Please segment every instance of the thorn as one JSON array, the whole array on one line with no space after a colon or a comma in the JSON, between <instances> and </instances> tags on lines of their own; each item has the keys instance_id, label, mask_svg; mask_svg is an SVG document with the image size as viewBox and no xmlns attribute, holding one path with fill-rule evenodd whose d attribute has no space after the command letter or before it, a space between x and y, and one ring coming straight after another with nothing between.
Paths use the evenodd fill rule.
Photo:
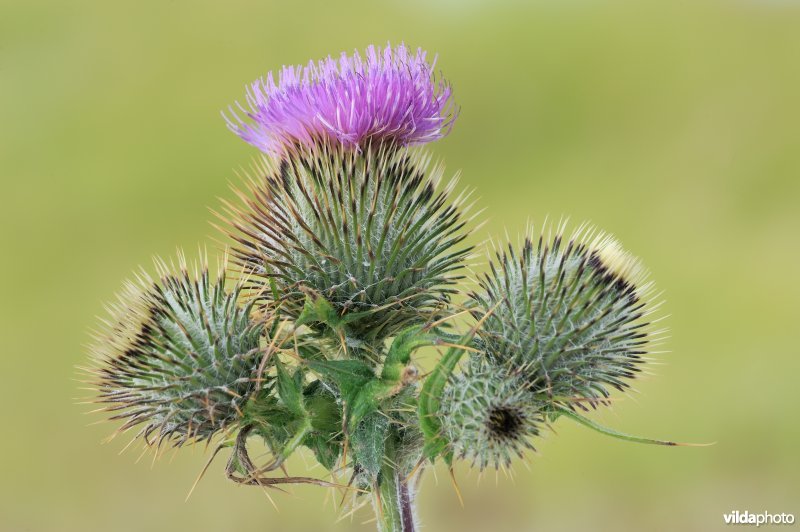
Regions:
<instances>
[{"instance_id":1,"label":"thorn","mask_svg":"<svg viewBox=\"0 0 800 532\"><path fill-rule=\"evenodd\" d=\"M185 499L187 503L193 492L207 471L213 461L221 449L224 448L226 442L221 442L213 452L211 456L200 472L198 476L191 487Z\"/></svg>"},{"instance_id":2,"label":"thorn","mask_svg":"<svg viewBox=\"0 0 800 532\"><path fill-rule=\"evenodd\" d=\"M462 508L465 508L464 500L463 499L455 477L454 471L452 467L450 467L449 470L450 477L455 491Z\"/></svg>"}]
</instances>

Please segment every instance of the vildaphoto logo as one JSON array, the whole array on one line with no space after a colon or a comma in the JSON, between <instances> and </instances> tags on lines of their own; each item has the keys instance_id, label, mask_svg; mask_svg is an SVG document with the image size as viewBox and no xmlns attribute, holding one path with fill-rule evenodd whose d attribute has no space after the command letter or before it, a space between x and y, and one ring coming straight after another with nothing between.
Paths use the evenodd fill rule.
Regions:
<instances>
[{"instance_id":1,"label":"vildaphoto logo","mask_svg":"<svg viewBox=\"0 0 800 532\"><path fill-rule=\"evenodd\" d=\"M795 520L795 515L788 513L781 513L771 514L767 512L757 513L752 513L748 511L741 512L739 511L733 511L723 515L725 524L732 524L753 525L758 526L770 524L794 524Z\"/></svg>"}]
</instances>

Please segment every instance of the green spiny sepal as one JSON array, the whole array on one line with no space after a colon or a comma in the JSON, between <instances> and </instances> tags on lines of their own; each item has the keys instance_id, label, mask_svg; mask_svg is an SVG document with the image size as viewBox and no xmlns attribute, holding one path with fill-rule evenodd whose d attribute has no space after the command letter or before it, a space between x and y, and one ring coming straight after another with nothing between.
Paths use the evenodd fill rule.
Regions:
<instances>
[{"instance_id":1,"label":"green spiny sepal","mask_svg":"<svg viewBox=\"0 0 800 532\"><path fill-rule=\"evenodd\" d=\"M206 265L192 276L181 257L178 273L157 260L159 279L153 282L143 271L134 282L128 282L116 303L109 306L111 318L104 321L104 329L96 334L92 350L96 366L91 370L98 395L96 401L113 414L111 418L125 420L120 432L142 425L138 434L149 444L170 441L179 447L188 441L205 440L234 424L242 417L242 409L259 384L257 375L262 356L260 340L273 316L252 316L252 304L243 307L238 304L241 284L226 290L224 267L216 278L212 278Z\"/></svg>"},{"instance_id":2,"label":"green spiny sepal","mask_svg":"<svg viewBox=\"0 0 800 532\"><path fill-rule=\"evenodd\" d=\"M236 259L250 275L248 285L259 299L268 300L278 296L284 313L293 318L301 318L316 330L328 330L332 321L342 326L345 336L372 342L390 337L405 327L428 320L445 306L454 290L453 285L470 249L462 244L465 237L464 197L450 198L454 182L439 187L441 168L430 169L427 157L416 151L384 143L357 151L345 150L322 143L309 147L296 147L281 159L264 158L254 169L249 193L240 193L244 207L227 206ZM313 306L319 297L328 302L334 314ZM309 316L309 293L315 318Z\"/></svg>"}]
</instances>

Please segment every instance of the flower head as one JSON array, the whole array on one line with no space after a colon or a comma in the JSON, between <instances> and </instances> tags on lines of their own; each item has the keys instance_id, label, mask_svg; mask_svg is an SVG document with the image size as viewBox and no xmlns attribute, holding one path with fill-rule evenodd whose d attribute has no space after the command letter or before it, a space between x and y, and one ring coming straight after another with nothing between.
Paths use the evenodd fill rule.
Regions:
<instances>
[{"instance_id":1,"label":"flower head","mask_svg":"<svg viewBox=\"0 0 800 532\"><path fill-rule=\"evenodd\" d=\"M265 156L254 169L250 193L242 193L244 206L227 205L234 260L249 274L245 285L265 301L279 295L282 312L296 320L303 312L309 292L328 301L340 316L348 319L348 335L364 340L390 337L409 325L426 321L446 306L472 247L463 244L467 232L468 195L453 196L454 180L441 184L442 167L429 167L428 158L415 151L381 148L367 152L355 152L324 143L316 147L294 150L292 157L279 162Z\"/></svg>"},{"instance_id":2,"label":"flower head","mask_svg":"<svg viewBox=\"0 0 800 532\"><path fill-rule=\"evenodd\" d=\"M453 375L444 391L441 414L444 431L452 445L455 455L470 461L472 465L484 470L487 466L496 468L509 466L514 455L521 457L525 449L534 449L530 440L540 434L540 428L544 423L541 401L537 401L522 378L509 374L506 368L497 367L492 361L476 355L467 370Z\"/></svg>"},{"instance_id":3,"label":"flower head","mask_svg":"<svg viewBox=\"0 0 800 532\"><path fill-rule=\"evenodd\" d=\"M640 263L608 235L584 226L566 240L560 230L552 239L540 237L537 245L528 239L518 255L511 247L491 264L491 273L480 279L481 290L472 295L476 317L481 317L490 309L494 309L478 332L481 349L497 363L512 366L525 377L535 393L545 393L552 401L573 405L577 400L592 405L605 402L610 388L624 390L639 371L645 355L663 333L650 327L655 307L648 297L653 287Z\"/></svg>"},{"instance_id":4,"label":"flower head","mask_svg":"<svg viewBox=\"0 0 800 532\"><path fill-rule=\"evenodd\" d=\"M423 144L440 138L448 132L455 118L450 86L442 80L433 79L433 65L427 62L425 52L419 48L414 54L401 44L393 49L389 44L382 50L373 46L368 47L364 58L356 51L352 56L342 53L338 61L331 57L305 66L284 66L276 80L272 73L252 83L247 91L246 106L237 105L244 118L232 108L226 118L229 128L247 142L267 153L281 155L287 146L296 143L309 144L321 139L335 140L347 147L360 148L369 140L393 141L401 145Z\"/></svg>"},{"instance_id":5,"label":"flower head","mask_svg":"<svg viewBox=\"0 0 800 532\"><path fill-rule=\"evenodd\" d=\"M191 441L205 440L237 421L249 397L258 387L257 370L264 354L259 349L259 340L264 330L264 321L250 319L250 308L237 305L239 287L226 291L224 270L216 280L211 278L205 266L197 277L190 275L182 259L181 273L170 273L164 263L159 262L160 279L155 282L143 273L137 282L129 282L116 305L110 305L111 318L105 321L104 331L97 333L93 351L96 367L89 370L98 393L97 401L116 419L125 420L120 433L138 425L143 427L138 434L149 444L169 441L178 446Z\"/></svg>"}]
</instances>

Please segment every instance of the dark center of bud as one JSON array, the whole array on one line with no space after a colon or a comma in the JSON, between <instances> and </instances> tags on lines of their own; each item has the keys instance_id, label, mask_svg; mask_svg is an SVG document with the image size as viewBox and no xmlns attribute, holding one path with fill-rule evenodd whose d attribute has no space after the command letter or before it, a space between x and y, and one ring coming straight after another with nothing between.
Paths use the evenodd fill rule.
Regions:
<instances>
[{"instance_id":1,"label":"dark center of bud","mask_svg":"<svg viewBox=\"0 0 800 532\"><path fill-rule=\"evenodd\" d=\"M490 437L500 440L515 439L520 436L524 423L523 414L518 409L505 405L491 407L486 423Z\"/></svg>"}]
</instances>

